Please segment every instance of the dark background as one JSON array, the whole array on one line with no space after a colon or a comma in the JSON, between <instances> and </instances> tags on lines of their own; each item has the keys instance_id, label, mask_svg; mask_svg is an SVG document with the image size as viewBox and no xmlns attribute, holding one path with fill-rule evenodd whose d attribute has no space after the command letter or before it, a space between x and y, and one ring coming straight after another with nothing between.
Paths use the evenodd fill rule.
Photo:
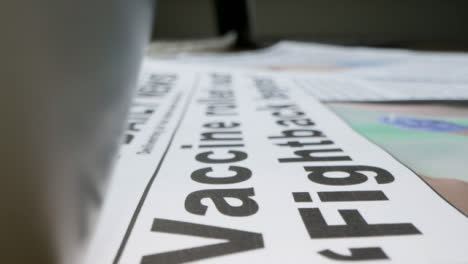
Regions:
<instances>
[{"instance_id":1,"label":"dark background","mask_svg":"<svg viewBox=\"0 0 468 264\"><path fill-rule=\"evenodd\" d=\"M443 50L468 50L468 0L462 0L281 0L256 0L245 2L249 5L250 21L249 32L252 40L261 46L282 39L289 39L351 45L361 45ZM169 40L203 38L219 35L215 0L159 0L157 9L153 34L153 39L162 39ZM225 0L225 2L230 2L242 0Z\"/></svg>"}]
</instances>

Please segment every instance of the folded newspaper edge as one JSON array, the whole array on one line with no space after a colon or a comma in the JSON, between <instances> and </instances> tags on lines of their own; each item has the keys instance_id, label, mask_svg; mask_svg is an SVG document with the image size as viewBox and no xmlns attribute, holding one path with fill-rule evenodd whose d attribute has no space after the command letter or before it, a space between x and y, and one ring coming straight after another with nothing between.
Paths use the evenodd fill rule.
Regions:
<instances>
[{"instance_id":1,"label":"folded newspaper edge","mask_svg":"<svg viewBox=\"0 0 468 264\"><path fill-rule=\"evenodd\" d=\"M297 263L315 261L320 263L376 260L399 262L462 262L467 260L468 222L465 216L441 197L420 178L384 151L360 135L303 89L292 76L263 72L187 67L147 62L143 68L142 79L137 91L133 114L126 136L126 147L122 149L95 234L90 245L86 263L181 263L195 261L206 263Z\"/></svg>"}]
</instances>

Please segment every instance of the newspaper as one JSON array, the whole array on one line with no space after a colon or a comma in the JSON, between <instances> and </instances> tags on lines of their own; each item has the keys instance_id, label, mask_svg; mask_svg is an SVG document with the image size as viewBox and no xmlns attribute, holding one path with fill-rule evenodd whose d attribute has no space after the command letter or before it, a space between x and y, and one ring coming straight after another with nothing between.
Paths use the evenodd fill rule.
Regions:
<instances>
[{"instance_id":1,"label":"newspaper","mask_svg":"<svg viewBox=\"0 0 468 264\"><path fill-rule=\"evenodd\" d=\"M468 161L468 102L446 102L434 103L429 103L347 103L331 103L326 105L342 118L355 130L390 153L429 183L435 190L451 203L468 215L468 175L465 168Z\"/></svg>"},{"instance_id":2,"label":"newspaper","mask_svg":"<svg viewBox=\"0 0 468 264\"><path fill-rule=\"evenodd\" d=\"M168 62L174 62L188 64L206 63L226 66L271 69L279 71L298 72L306 73L307 80L301 82L313 95L322 101L390 101L413 100L468 100L468 53L421 52L398 49L390 49L358 47L348 47L287 41L283 41L271 47L257 51L253 51L231 54L209 53L191 54L187 53L176 56L163 58ZM313 79L309 77L319 72L318 78ZM350 86L357 87L351 90Z\"/></svg>"},{"instance_id":3,"label":"newspaper","mask_svg":"<svg viewBox=\"0 0 468 264\"><path fill-rule=\"evenodd\" d=\"M170 116L164 116L170 109L167 108L175 107L183 95L186 86L194 73L180 70L176 71L168 69L163 65L153 63L145 62L141 73L140 74L138 84L132 104L129 111L129 115L126 123L123 141L121 145L119 158L127 152L132 155L133 146L138 144L140 137L148 131L148 127L161 120L167 120L171 118Z\"/></svg>"},{"instance_id":4,"label":"newspaper","mask_svg":"<svg viewBox=\"0 0 468 264\"><path fill-rule=\"evenodd\" d=\"M329 102L333 101L337 102L348 101L346 102L379 101L428 101L433 100L437 101L444 100L468 100L468 82L464 84L457 83L453 84L447 83L415 82L394 82L371 80L356 78L328 76L322 74L318 75L311 75L311 74L300 76L296 75L294 78L298 86L302 87L307 93L322 101Z\"/></svg>"},{"instance_id":5,"label":"newspaper","mask_svg":"<svg viewBox=\"0 0 468 264\"><path fill-rule=\"evenodd\" d=\"M298 85L293 76L258 72L157 65L147 62L143 72L155 73L163 69L176 77L171 86L172 94L158 106L158 111L148 121L136 140L121 157L116 168L96 233L89 248L87 263L179 263L195 261L206 263L298 263L307 262L330 263L354 261L384 260L388 262L437 263L459 263L467 260L468 224L467 217L442 198L419 177L384 151L361 136Z\"/></svg>"}]
</instances>

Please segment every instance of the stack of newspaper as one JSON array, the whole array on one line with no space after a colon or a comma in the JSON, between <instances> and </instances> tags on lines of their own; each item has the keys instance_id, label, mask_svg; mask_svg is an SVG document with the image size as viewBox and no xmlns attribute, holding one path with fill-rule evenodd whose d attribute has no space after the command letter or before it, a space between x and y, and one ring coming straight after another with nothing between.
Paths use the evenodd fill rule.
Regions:
<instances>
[{"instance_id":1,"label":"stack of newspaper","mask_svg":"<svg viewBox=\"0 0 468 264\"><path fill-rule=\"evenodd\" d=\"M207 54L187 54L155 60L147 58L143 65L124 140L95 232L88 249L87 263L182 263L196 261L203 263L328 263L375 261L405 263L462 263L468 261L467 172L452 172L453 164L438 173L450 178L445 183L429 177L438 160L432 152L444 151L459 158L458 164L468 163L468 113L467 109L437 108L432 114L447 114L445 119L429 118L424 111L407 115L405 101L441 101L468 100L468 55L343 47L287 42L283 42L265 50L231 55ZM415 146L410 144L422 138L419 160L426 161L429 172L413 164L401 163L391 150L380 148L378 136L398 135L401 129L408 132L402 153L406 153ZM444 149L447 139L436 149L426 147L431 141L451 136L459 149ZM458 198L444 197L443 189L452 184L447 195L458 193ZM348 102L387 102L372 106ZM392 141L392 137L383 137L382 142ZM341 102L326 105L322 102Z\"/></svg>"}]
</instances>

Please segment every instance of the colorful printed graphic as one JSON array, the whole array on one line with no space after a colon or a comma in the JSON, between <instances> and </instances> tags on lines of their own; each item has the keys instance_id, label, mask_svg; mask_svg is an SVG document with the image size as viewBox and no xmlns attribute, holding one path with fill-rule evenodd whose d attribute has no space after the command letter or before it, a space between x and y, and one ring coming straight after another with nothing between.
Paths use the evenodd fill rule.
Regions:
<instances>
[{"instance_id":1,"label":"colorful printed graphic","mask_svg":"<svg viewBox=\"0 0 468 264\"><path fill-rule=\"evenodd\" d=\"M395 116L391 115L389 116L381 117L379 120L383 123L396 127L411 130L423 131L434 132L455 132L468 131L468 126L460 125L455 123L442 120L428 119L414 118L402 116Z\"/></svg>"},{"instance_id":2,"label":"colorful printed graphic","mask_svg":"<svg viewBox=\"0 0 468 264\"><path fill-rule=\"evenodd\" d=\"M466 170L466 164L468 164L468 106L433 104L383 104L361 103L333 103L328 106L341 117L355 130L390 153L401 162L413 170L433 188L446 199L459 209L468 215L468 174Z\"/></svg>"}]
</instances>

